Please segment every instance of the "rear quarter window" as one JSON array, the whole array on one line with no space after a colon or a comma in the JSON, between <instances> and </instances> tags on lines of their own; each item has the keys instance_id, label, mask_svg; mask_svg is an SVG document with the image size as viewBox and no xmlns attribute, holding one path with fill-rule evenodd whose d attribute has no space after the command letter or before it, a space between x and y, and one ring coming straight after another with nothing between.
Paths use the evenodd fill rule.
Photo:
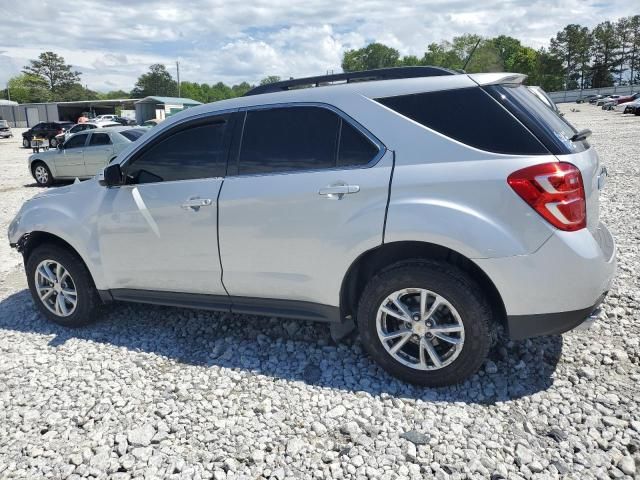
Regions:
<instances>
[{"instance_id":1,"label":"rear quarter window","mask_svg":"<svg viewBox=\"0 0 640 480\"><path fill-rule=\"evenodd\" d=\"M572 141L571 139L577 131L568 121L539 101L526 87L519 85L496 85L487 87L486 91L516 117L531 131L535 134L550 152L557 155L577 153L586 150L590 146L586 140Z\"/></svg>"},{"instance_id":2,"label":"rear quarter window","mask_svg":"<svg viewBox=\"0 0 640 480\"><path fill-rule=\"evenodd\" d=\"M549 154L544 145L512 115L489 95L479 87L423 93L375 99L380 103L402 115L444 135L472 147L487 151L504 154L531 155Z\"/></svg>"}]
</instances>

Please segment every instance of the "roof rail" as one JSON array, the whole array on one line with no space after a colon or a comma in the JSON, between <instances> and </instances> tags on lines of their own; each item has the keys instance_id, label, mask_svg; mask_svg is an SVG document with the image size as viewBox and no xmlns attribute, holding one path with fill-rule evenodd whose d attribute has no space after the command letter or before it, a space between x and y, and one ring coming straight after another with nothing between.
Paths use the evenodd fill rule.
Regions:
<instances>
[{"instance_id":1,"label":"roof rail","mask_svg":"<svg viewBox=\"0 0 640 480\"><path fill-rule=\"evenodd\" d=\"M401 67L385 68L318 76L294 79L257 86L245 93L245 96L285 91L298 88L313 87L319 87L332 82L345 81L348 83L359 81L365 81L399 79L451 75L459 73L442 67L430 66L410 66L408 67Z\"/></svg>"}]
</instances>

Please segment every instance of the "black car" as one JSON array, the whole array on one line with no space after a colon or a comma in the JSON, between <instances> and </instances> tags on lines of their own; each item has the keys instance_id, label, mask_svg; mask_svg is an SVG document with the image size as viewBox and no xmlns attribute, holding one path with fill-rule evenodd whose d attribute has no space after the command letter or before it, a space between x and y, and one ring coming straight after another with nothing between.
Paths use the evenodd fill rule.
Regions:
<instances>
[{"instance_id":1,"label":"black car","mask_svg":"<svg viewBox=\"0 0 640 480\"><path fill-rule=\"evenodd\" d=\"M40 122L22 134L23 138L23 145L26 149L30 147L32 138L36 137L44 139L48 141L51 148L56 148L58 144L58 140L55 137L74 126L74 122L62 121L58 121L56 122Z\"/></svg>"}]
</instances>

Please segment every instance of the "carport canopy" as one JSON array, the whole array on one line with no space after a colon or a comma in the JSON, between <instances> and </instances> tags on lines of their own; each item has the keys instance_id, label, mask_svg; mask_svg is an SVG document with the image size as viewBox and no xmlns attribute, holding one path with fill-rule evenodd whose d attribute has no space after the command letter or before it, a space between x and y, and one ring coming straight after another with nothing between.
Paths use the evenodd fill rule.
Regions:
<instances>
[{"instance_id":1,"label":"carport canopy","mask_svg":"<svg viewBox=\"0 0 640 480\"><path fill-rule=\"evenodd\" d=\"M95 100L79 101L57 102L59 119L76 122L83 112L92 112L96 115L107 114L114 114L116 107L127 109L134 110L134 103L140 99L111 99L107 100Z\"/></svg>"}]
</instances>

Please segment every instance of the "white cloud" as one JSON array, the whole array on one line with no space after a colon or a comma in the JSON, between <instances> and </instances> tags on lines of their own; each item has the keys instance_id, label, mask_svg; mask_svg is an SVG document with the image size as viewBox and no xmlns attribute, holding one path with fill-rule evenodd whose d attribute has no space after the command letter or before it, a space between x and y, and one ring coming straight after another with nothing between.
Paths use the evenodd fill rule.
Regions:
<instances>
[{"instance_id":1,"label":"white cloud","mask_svg":"<svg viewBox=\"0 0 640 480\"><path fill-rule=\"evenodd\" d=\"M181 61L181 79L211 83L219 82L236 83L245 80L255 82L268 75L293 76L321 74L329 70L339 71L342 54L347 49L361 47L371 41L379 41L397 48L403 54L422 55L428 44L465 33L476 33L486 36L511 35L536 48L547 44L550 37L569 22L593 26L603 20L637 13L637 0L614 0L607 4L581 0L486 0L482 2L470 0L443 0L421 1L399 0L363 0L356 2L257 0L250 2L232 2L228 0L193 0L187 3L176 0L151 0L85 1L79 9L77 2L59 0L54 3L31 0L12 2L0 0L0 12L3 16L2 47L0 54L0 86L43 50L51 50L64 56L66 60L83 73L83 83L97 90L131 89L137 77L153 63L164 63L172 69L176 59Z\"/></svg>"}]
</instances>

